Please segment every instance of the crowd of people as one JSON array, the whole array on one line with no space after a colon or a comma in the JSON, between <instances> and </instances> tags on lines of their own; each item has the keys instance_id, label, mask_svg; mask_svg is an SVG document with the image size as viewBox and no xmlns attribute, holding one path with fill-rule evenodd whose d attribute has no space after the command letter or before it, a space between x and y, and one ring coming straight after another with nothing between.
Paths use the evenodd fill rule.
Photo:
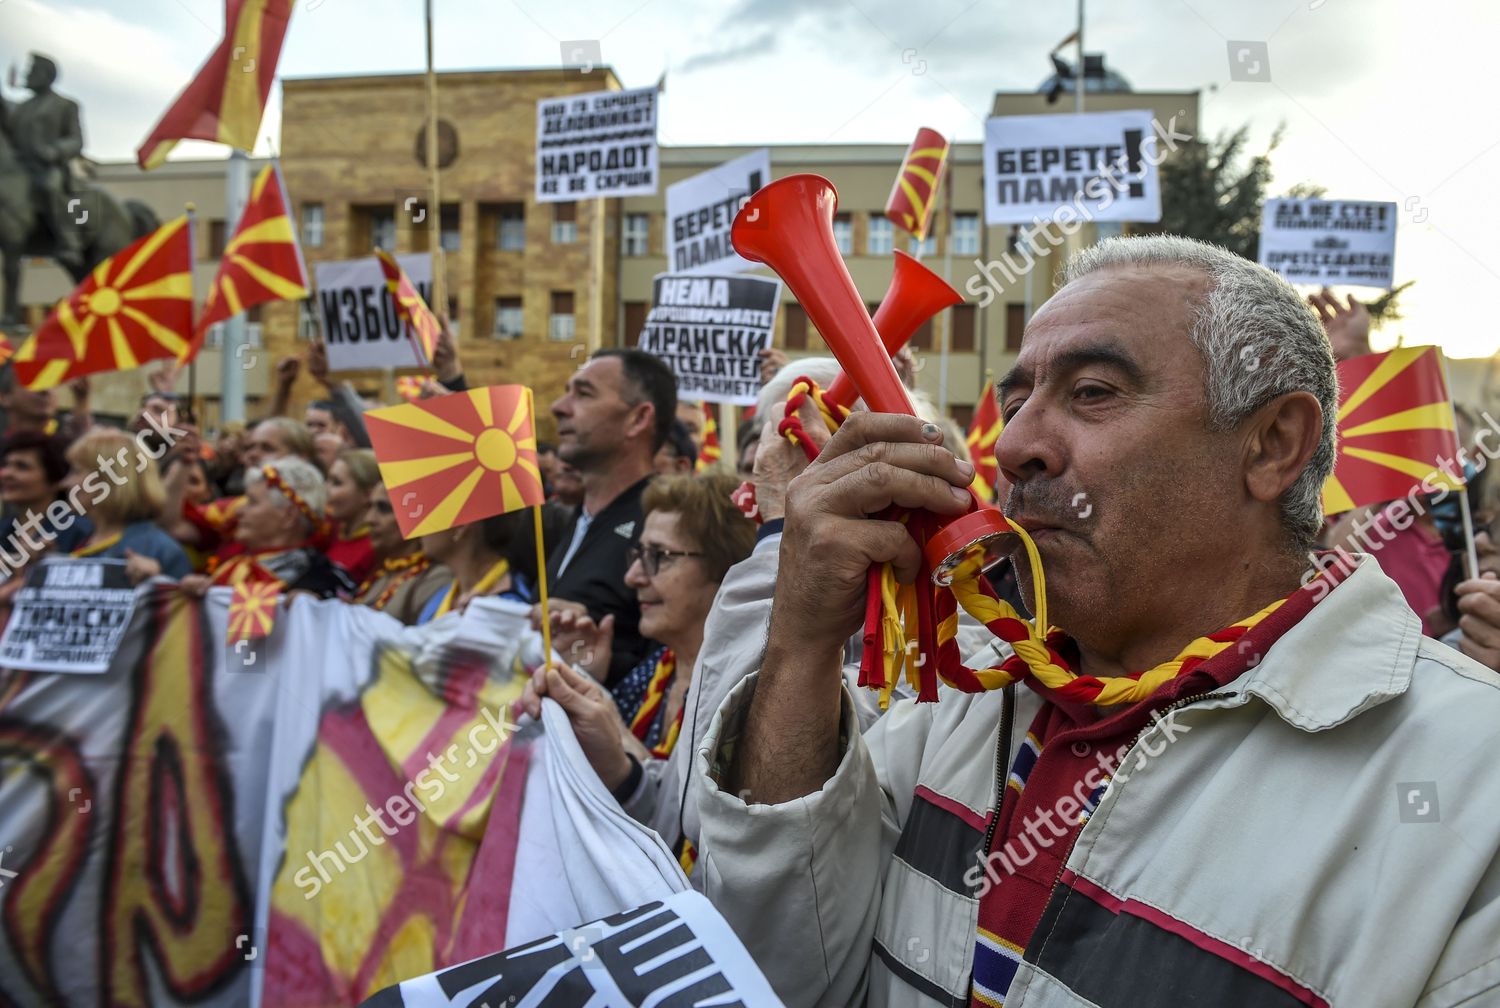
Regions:
<instances>
[{"instance_id":1,"label":"crowd of people","mask_svg":"<svg viewBox=\"0 0 1500 1008\"><path fill-rule=\"evenodd\" d=\"M893 504L954 515L974 472L962 431L915 391L919 418L855 414L834 434L809 403L802 427L822 451L815 463L777 432L793 378L831 382L837 363L765 353L760 400L736 439L736 466L700 466L704 410L678 400L672 370L642 350L602 349L582 364L550 407L557 440L537 446L544 487L542 572L530 513L503 515L409 540L402 536L351 386L330 377L321 346L279 364L268 415L201 438L165 369L125 430L93 425L87 379L70 385L71 409L0 374L7 430L0 448L1 553L9 571L0 600L8 608L30 565L46 554L121 558L133 583L164 577L193 595L250 580L379 610L410 626L444 618L489 595L525 603L551 628L556 658L535 670L519 709L536 716L546 696L563 706L598 777L632 815L654 827L727 917L787 1003L1000 1003L1014 983L1053 984L1084 997L1108 976L1158 1004L1169 969L1147 947L1191 973L1208 1003L1251 1003L1265 972L1223 977L1192 956L1247 932L1270 944L1265 960L1306 967L1294 980L1314 989L1338 966L1420 994L1484 970L1497 989L1498 837L1466 819L1468 848L1491 852L1420 914L1400 887L1380 896L1371 873L1331 867L1367 843L1402 872L1432 852L1420 842L1392 849L1362 798L1370 769L1402 745L1413 776L1471 764L1442 745L1496 707L1494 684L1413 630L1500 670L1500 481L1488 480L1477 451L1466 456L1480 570L1468 570L1456 494L1401 523L1396 504L1323 520L1317 498L1332 463L1333 359L1370 352L1368 312L1323 293L1304 304L1265 269L1184 239L1126 239L1096 246L1030 324L1019 362L1002 383L1001 507L1035 538L1045 565L1057 660L1102 683L1176 660L1186 672L1139 703L1093 705L1013 686L916 707L901 684L889 709L856 685L869 566L889 562L910 576L914 546L875 517ZM1080 788L1094 755L1146 731L1166 705L1246 682L1281 718L1254 716L1192 734L1205 753L1169 782L1140 781L1146 810L1109 827L1081 878L1071 843L1112 792L1092 783L1036 866L1004 881L1004 902L965 887L965 869L1018 837L1029 814ZM1192 925L1188 951L1104 926L1056 892L1063 879L1094 908L1133 893ZM1299 783L1339 808L1287 848L1285 829ZM1370 554L1334 576L1326 599L1309 599L1306 569L1339 545ZM1021 555L988 575L997 594L1026 612L1035 576ZM959 635L981 661L1008 669L1017 662L965 614ZM440 344L432 394L467 388L448 336ZM1421 946L1418 982L1397 979L1379 961L1390 947ZM1253 660L1233 662L1212 645L1183 662L1184 643L1254 641ZM303 369L324 391L297 417L287 408ZM1366 710L1333 758L1317 738ZM1304 769L1330 757L1348 777L1310 782ZM1295 868L1323 858L1332 877L1299 886ZM1302 659L1271 650L1301 632ZM1277 366L1230 374L1250 353ZM1277 930L1293 908L1310 930ZM1245 913L1204 909L1236 899ZM1350 934L1362 920L1380 940ZM1160 852L1187 858L1172 871Z\"/></svg>"}]
</instances>

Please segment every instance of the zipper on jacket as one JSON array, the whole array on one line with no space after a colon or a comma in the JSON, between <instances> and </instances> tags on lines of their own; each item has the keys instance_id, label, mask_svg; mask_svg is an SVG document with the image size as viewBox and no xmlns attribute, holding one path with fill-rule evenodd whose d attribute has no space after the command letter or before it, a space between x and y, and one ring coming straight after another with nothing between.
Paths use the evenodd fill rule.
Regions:
<instances>
[{"instance_id":1,"label":"zipper on jacket","mask_svg":"<svg viewBox=\"0 0 1500 1008\"><path fill-rule=\"evenodd\" d=\"M981 856L988 855L995 836L1009 773L1009 753L1013 732L1016 685L1012 683L1003 688L1002 710L995 757L995 777L993 810L985 835Z\"/></svg>"}]
</instances>

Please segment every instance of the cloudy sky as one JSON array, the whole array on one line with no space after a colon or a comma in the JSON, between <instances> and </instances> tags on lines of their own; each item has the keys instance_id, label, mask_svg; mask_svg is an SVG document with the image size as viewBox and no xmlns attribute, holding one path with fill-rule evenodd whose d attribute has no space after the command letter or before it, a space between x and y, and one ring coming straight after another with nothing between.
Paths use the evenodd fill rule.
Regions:
<instances>
[{"instance_id":1,"label":"cloudy sky","mask_svg":"<svg viewBox=\"0 0 1500 1008\"><path fill-rule=\"evenodd\" d=\"M1500 120L1492 113L1497 79L1492 41L1500 34L1500 7L1471 0L1113 0L1089 10L1085 40L1140 90L1203 90L1203 127L1213 134L1249 123L1261 145L1284 122L1286 136L1274 155L1273 195L1301 181L1324 185L1333 197L1388 200L1403 208L1396 263L1397 279L1418 281L1403 299L1408 317L1380 334L1376 342L1440 343L1453 356L1488 356L1500 348L1500 329L1490 308L1500 284L1500 212L1488 181L1500 176ZM884 141L906 143L918 125L932 126L959 140L980 141L992 91L1035 88L1050 70L1045 53L1073 28L1074 4L1030 0L731 0L712 4L679 0L435 0L439 69L557 66L565 41L594 39L627 87L648 85L669 70L659 135L668 144ZM222 35L223 0L0 0L0 60L22 67L28 50L46 51L63 66L59 90L83 102L88 155L101 160L126 159ZM281 63L285 76L422 69L422 0L299 0ZM1230 81L1230 42L1267 42L1270 82ZM273 139L279 131L279 96L274 94L263 131ZM177 156L213 154L207 145L182 145Z\"/></svg>"}]
</instances>

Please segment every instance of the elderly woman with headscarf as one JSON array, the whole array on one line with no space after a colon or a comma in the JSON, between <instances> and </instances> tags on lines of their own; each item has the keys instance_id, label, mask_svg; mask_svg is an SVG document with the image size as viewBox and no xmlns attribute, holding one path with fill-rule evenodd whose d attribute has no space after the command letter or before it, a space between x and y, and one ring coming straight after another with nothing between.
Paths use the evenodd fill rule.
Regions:
<instances>
[{"instance_id":1,"label":"elderly woman with headscarf","mask_svg":"<svg viewBox=\"0 0 1500 1008\"><path fill-rule=\"evenodd\" d=\"M279 584L286 592L306 591L320 598L349 598L354 588L347 575L327 559L321 548L326 535L325 516L326 490L323 478L314 465L295 456L271 459L246 473L246 500L235 527L236 544L223 550L210 563L210 575L194 575L183 580L184 588L200 595L210 584L232 586L246 580Z\"/></svg>"}]
</instances>

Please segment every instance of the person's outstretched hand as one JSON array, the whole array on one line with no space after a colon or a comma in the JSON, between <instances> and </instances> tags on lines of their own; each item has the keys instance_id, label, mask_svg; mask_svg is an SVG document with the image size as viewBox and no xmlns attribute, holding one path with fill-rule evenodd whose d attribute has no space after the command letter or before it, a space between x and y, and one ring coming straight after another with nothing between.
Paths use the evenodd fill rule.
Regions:
<instances>
[{"instance_id":1,"label":"person's outstretched hand","mask_svg":"<svg viewBox=\"0 0 1500 1008\"><path fill-rule=\"evenodd\" d=\"M1326 287L1319 292L1309 295L1308 301L1322 322L1331 344L1335 360L1340 361L1371 353L1369 341L1371 326L1371 317L1365 305L1350 294L1345 305Z\"/></svg>"}]
</instances>

